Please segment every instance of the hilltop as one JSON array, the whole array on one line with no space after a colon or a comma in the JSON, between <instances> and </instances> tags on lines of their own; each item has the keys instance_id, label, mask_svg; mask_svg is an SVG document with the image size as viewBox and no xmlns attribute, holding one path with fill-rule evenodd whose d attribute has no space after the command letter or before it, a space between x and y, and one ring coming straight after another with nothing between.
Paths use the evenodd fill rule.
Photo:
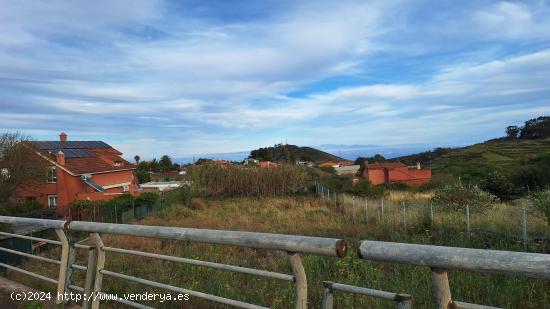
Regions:
<instances>
[{"instance_id":1,"label":"hilltop","mask_svg":"<svg viewBox=\"0 0 550 309\"><path fill-rule=\"evenodd\" d=\"M550 138L540 139L512 139L502 138L487 141L482 143L460 148L438 148L432 151L400 157L393 159L411 165L418 161L430 167L436 172L443 172L455 175L466 173L475 174L479 174L489 170L498 170L506 173L514 171L539 157L550 152Z\"/></svg>"},{"instance_id":2,"label":"hilltop","mask_svg":"<svg viewBox=\"0 0 550 309\"><path fill-rule=\"evenodd\" d=\"M249 157L252 158L264 161L285 162L293 162L297 160L304 161L310 161L318 163L329 161L347 161L347 160L323 151L310 147L300 147L295 145L281 144L274 145L276 146L256 149L251 151Z\"/></svg>"},{"instance_id":3,"label":"hilltop","mask_svg":"<svg viewBox=\"0 0 550 309\"><path fill-rule=\"evenodd\" d=\"M508 136L491 140L465 147L457 148L437 148L431 151L394 158L390 161L399 161L411 165L418 161L427 166L432 168L436 175L447 174L455 176L460 176L464 179L473 180L481 178L493 170L505 175L523 174L528 169L544 169L544 165L550 155L550 135L549 131L550 117L539 117L526 122L524 127L519 128L514 126L510 126L506 128Z\"/></svg>"}]
</instances>

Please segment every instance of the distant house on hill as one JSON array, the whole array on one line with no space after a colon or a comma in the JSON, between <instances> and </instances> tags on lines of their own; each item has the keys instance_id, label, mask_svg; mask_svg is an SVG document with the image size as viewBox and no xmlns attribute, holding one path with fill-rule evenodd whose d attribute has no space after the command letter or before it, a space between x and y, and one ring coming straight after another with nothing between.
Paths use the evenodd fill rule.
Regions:
<instances>
[{"instance_id":1,"label":"distant house on hill","mask_svg":"<svg viewBox=\"0 0 550 309\"><path fill-rule=\"evenodd\" d=\"M319 163L319 167L334 167L334 168L339 166L338 163L333 162L329 161L328 162L324 162L320 164Z\"/></svg>"},{"instance_id":2,"label":"distant house on hill","mask_svg":"<svg viewBox=\"0 0 550 309\"><path fill-rule=\"evenodd\" d=\"M132 173L136 166L120 157L123 154L102 141L67 141L67 133L61 132L59 141L41 141L35 142L38 151L37 155L51 163L43 183L24 184L18 187L15 193L15 197L17 202L36 201L42 205L57 209L57 213L61 215L68 215L68 205L75 200L107 200L125 193L134 195L138 189L138 182Z\"/></svg>"},{"instance_id":3,"label":"distant house on hill","mask_svg":"<svg viewBox=\"0 0 550 309\"><path fill-rule=\"evenodd\" d=\"M420 164L419 162L415 168L410 168L406 165L402 163L379 163L369 164L365 163L365 168L363 173L363 177L368 180L374 185L384 184L403 183L412 186L418 186L426 183L431 180L431 169L421 168Z\"/></svg>"},{"instance_id":4,"label":"distant house on hill","mask_svg":"<svg viewBox=\"0 0 550 309\"><path fill-rule=\"evenodd\" d=\"M279 165L280 164L269 161L260 161L259 163L259 167L262 168L277 168Z\"/></svg>"},{"instance_id":5,"label":"distant house on hill","mask_svg":"<svg viewBox=\"0 0 550 309\"><path fill-rule=\"evenodd\" d=\"M259 165L259 163L260 161L256 159L250 158L246 158L243 163L245 165Z\"/></svg>"}]
</instances>

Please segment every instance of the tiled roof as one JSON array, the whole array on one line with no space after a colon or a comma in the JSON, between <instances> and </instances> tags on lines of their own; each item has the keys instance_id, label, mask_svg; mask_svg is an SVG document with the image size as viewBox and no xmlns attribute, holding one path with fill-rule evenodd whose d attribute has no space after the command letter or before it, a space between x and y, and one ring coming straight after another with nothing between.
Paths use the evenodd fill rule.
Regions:
<instances>
[{"instance_id":1,"label":"tiled roof","mask_svg":"<svg viewBox=\"0 0 550 309\"><path fill-rule=\"evenodd\" d=\"M54 162L56 162L56 155L58 151L67 152L69 153L65 157L65 164L62 166L74 174L83 174L104 172L111 171L115 171L131 169L135 168L135 165L123 159L120 152L104 143L100 142L109 147L85 148L85 152L89 155L86 156L70 155L76 150L71 148L65 149L61 149L55 145L48 144L48 147L52 147L52 149L42 149L42 152L46 154ZM54 142L62 144L72 142ZM115 162L119 162L119 166L115 165Z\"/></svg>"},{"instance_id":2,"label":"tiled roof","mask_svg":"<svg viewBox=\"0 0 550 309\"><path fill-rule=\"evenodd\" d=\"M371 164L367 164L367 168L370 169L381 169L383 168L388 169L393 169L398 168L407 167L405 164L401 163L375 163Z\"/></svg>"}]
</instances>

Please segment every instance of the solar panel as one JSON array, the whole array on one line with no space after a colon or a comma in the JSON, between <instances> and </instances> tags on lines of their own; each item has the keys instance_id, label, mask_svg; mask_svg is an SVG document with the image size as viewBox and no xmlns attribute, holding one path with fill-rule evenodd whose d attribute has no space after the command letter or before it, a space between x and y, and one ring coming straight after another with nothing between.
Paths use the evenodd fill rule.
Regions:
<instances>
[{"instance_id":1,"label":"solar panel","mask_svg":"<svg viewBox=\"0 0 550 309\"><path fill-rule=\"evenodd\" d=\"M42 150L66 149L80 149L101 148L112 148L104 142L100 141L68 141L64 142L58 141L40 141L36 143L37 147Z\"/></svg>"},{"instance_id":2,"label":"solar panel","mask_svg":"<svg viewBox=\"0 0 550 309\"><path fill-rule=\"evenodd\" d=\"M92 157L92 154L91 154L87 151L83 149L55 149L52 151L55 155L56 154L60 151L62 151L64 154L66 158L81 158Z\"/></svg>"}]
</instances>

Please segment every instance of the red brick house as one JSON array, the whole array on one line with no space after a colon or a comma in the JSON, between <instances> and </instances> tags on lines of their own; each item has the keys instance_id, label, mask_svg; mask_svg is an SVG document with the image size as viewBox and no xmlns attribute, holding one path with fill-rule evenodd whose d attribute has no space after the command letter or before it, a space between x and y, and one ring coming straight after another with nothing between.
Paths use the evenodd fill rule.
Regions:
<instances>
[{"instance_id":1,"label":"red brick house","mask_svg":"<svg viewBox=\"0 0 550 309\"><path fill-rule=\"evenodd\" d=\"M401 183L412 186L419 186L428 182L431 180L431 169L421 168L419 162L415 168L410 168L406 165L402 163L381 163L367 164L367 162L363 173L363 177L368 180L374 185L384 184Z\"/></svg>"},{"instance_id":2,"label":"red brick house","mask_svg":"<svg viewBox=\"0 0 550 309\"><path fill-rule=\"evenodd\" d=\"M58 214L63 215L68 214L68 205L75 200L107 200L126 193L133 195L137 193L138 187L137 179L133 176L134 165L125 160L120 156L123 154L102 141L67 141L67 134L62 132L59 141L43 141L35 142L40 156L51 164L43 183L37 183L22 185L16 189L15 197L18 202L34 200L45 206L57 209Z\"/></svg>"}]
</instances>

